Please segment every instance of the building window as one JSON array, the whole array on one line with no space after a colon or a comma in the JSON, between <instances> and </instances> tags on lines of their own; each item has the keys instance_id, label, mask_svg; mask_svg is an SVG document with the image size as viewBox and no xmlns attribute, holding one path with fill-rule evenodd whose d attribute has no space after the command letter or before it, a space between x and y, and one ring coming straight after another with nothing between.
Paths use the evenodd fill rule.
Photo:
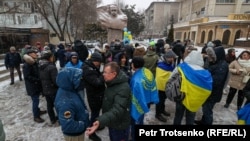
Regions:
<instances>
[{"instance_id":1,"label":"building window","mask_svg":"<svg viewBox=\"0 0 250 141\"><path fill-rule=\"evenodd\" d=\"M3 6L3 2L1 0L0 2L0 6Z\"/></svg>"},{"instance_id":2,"label":"building window","mask_svg":"<svg viewBox=\"0 0 250 141\"><path fill-rule=\"evenodd\" d=\"M16 21L15 14L13 14L13 21L15 25L16 23Z\"/></svg>"},{"instance_id":3,"label":"building window","mask_svg":"<svg viewBox=\"0 0 250 141\"><path fill-rule=\"evenodd\" d=\"M21 24L21 18L22 17L18 16L18 24Z\"/></svg>"},{"instance_id":4,"label":"building window","mask_svg":"<svg viewBox=\"0 0 250 141\"><path fill-rule=\"evenodd\" d=\"M245 0L244 3L250 3L250 0Z\"/></svg>"},{"instance_id":5,"label":"building window","mask_svg":"<svg viewBox=\"0 0 250 141\"><path fill-rule=\"evenodd\" d=\"M235 0L216 0L216 3L235 3Z\"/></svg>"},{"instance_id":6,"label":"building window","mask_svg":"<svg viewBox=\"0 0 250 141\"><path fill-rule=\"evenodd\" d=\"M205 13L205 7L203 7L202 9L201 7L200 15L204 15Z\"/></svg>"},{"instance_id":7,"label":"building window","mask_svg":"<svg viewBox=\"0 0 250 141\"><path fill-rule=\"evenodd\" d=\"M24 8L27 8L27 4L28 3L24 2Z\"/></svg>"},{"instance_id":8,"label":"building window","mask_svg":"<svg viewBox=\"0 0 250 141\"><path fill-rule=\"evenodd\" d=\"M38 23L37 16L36 14L34 17L35 24L37 24Z\"/></svg>"}]
</instances>

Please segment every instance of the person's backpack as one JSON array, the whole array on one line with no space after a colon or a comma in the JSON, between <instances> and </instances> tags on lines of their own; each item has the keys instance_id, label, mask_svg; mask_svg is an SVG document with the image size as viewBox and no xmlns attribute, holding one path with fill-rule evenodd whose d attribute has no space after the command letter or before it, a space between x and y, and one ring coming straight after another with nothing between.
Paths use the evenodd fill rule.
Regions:
<instances>
[{"instance_id":1,"label":"person's backpack","mask_svg":"<svg viewBox=\"0 0 250 141\"><path fill-rule=\"evenodd\" d=\"M166 81L165 93L167 97L168 98L172 101L177 102L179 102L183 100L185 95L180 91L181 87L181 76L179 72L178 73L174 73L172 77L171 76L167 82Z\"/></svg>"}]
</instances>

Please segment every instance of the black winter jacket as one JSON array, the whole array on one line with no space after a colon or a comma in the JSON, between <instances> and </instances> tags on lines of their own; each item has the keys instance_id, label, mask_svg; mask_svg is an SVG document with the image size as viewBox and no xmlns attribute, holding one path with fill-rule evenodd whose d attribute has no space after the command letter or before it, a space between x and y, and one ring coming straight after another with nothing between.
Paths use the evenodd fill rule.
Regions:
<instances>
[{"instance_id":1,"label":"black winter jacket","mask_svg":"<svg viewBox=\"0 0 250 141\"><path fill-rule=\"evenodd\" d=\"M42 84L43 91L43 95L56 95L58 87L56 83L56 79L58 72L58 71L54 63L50 62L47 60L40 60L39 63L39 72Z\"/></svg>"},{"instance_id":2,"label":"black winter jacket","mask_svg":"<svg viewBox=\"0 0 250 141\"><path fill-rule=\"evenodd\" d=\"M5 59L5 65L7 69L10 67L16 67L21 66L19 65L23 62L22 61L20 54L16 52L14 53L9 52L9 53L6 54Z\"/></svg>"},{"instance_id":3,"label":"black winter jacket","mask_svg":"<svg viewBox=\"0 0 250 141\"><path fill-rule=\"evenodd\" d=\"M40 95L42 91L42 86L41 81L39 76L39 72L38 63L30 56L26 54L24 56L24 62L25 60L23 67L23 75L24 77L26 90L28 95L32 96L33 95Z\"/></svg>"},{"instance_id":4,"label":"black winter jacket","mask_svg":"<svg viewBox=\"0 0 250 141\"><path fill-rule=\"evenodd\" d=\"M210 64L210 67L209 65L208 69L212 76L213 80L213 86L211 94L208 99L211 99L215 101L216 102L220 102L222 97L224 87L227 82L228 75L229 71L228 64L225 59L225 52L223 47L219 47L214 49L217 59L215 63Z\"/></svg>"},{"instance_id":5,"label":"black winter jacket","mask_svg":"<svg viewBox=\"0 0 250 141\"><path fill-rule=\"evenodd\" d=\"M99 72L99 68L95 67L93 63L89 60L86 60L82 68L83 72L83 77L84 85L86 89L87 97L89 105L92 111L93 110L99 110L101 107L103 99L105 87L105 82L103 77L100 71Z\"/></svg>"}]
</instances>

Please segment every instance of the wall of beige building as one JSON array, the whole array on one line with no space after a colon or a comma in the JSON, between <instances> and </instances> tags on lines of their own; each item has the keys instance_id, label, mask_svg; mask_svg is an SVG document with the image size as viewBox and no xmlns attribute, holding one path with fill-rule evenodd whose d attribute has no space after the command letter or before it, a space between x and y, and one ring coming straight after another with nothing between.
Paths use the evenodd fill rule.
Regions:
<instances>
[{"instance_id":1,"label":"wall of beige building","mask_svg":"<svg viewBox=\"0 0 250 141\"><path fill-rule=\"evenodd\" d=\"M174 38L183 41L187 39L193 40L195 44L202 44L206 43L211 40L220 39L222 43L228 46L233 46L236 39L242 37L246 37L248 33L248 28L250 24L250 14L243 14L250 10L250 4L242 4L243 0L238 0L234 3L226 4L220 4L216 3L216 0L177 0L180 2L179 9L179 16L178 20L179 22L174 25Z\"/></svg>"}]
</instances>

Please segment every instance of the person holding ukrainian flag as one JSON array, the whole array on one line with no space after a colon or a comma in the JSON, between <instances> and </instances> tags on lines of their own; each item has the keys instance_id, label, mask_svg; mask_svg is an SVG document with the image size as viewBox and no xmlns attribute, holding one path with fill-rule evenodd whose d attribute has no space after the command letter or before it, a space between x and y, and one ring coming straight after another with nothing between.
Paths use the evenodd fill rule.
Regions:
<instances>
[{"instance_id":1,"label":"person holding ukrainian flag","mask_svg":"<svg viewBox=\"0 0 250 141\"><path fill-rule=\"evenodd\" d=\"M204 63L202 57L201 53L195 50L193 50L185 57L184 62L178 65L173 72L170 77L174 75L174 73L179 73L181 77L181 86L180 90L184 95L184 99L176 102L176 107L174 121L173 125L180 125L182 121L185 112L186 118L186 125L192 125L194 124L195 116L196 113L202 105L210 95L212 90L212 81L213 83L212 77L209 71L203 68Z\"/></svg>"}]
</instances>

